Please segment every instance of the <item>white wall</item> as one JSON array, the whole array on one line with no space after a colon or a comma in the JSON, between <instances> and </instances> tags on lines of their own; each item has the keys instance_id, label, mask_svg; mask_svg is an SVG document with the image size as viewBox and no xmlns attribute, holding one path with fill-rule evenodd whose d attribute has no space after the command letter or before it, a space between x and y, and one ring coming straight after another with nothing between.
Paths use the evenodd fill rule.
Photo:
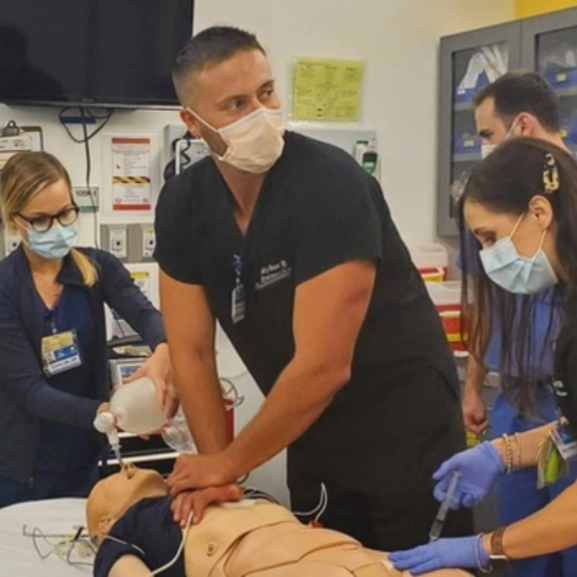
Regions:
<instances>
[{"instance_id":1,"label":"white wall","mask_svg":"<svg viewBox=\"0 0 577 577\"><path fill-rule=\"evenodd\" d=\"M280 93L288 104L291 59L296 56L359 58L368 62L362 126L377 130L383 162L382 168L383 186L398 225L407 242L428 242L434 238L437 91L437 49L439 36L509 20L514 17L515 0L486 0L480 3L460 0L196 0L195 31L216 23L227 23L245 27L255 32L269 51L277 76ZM6 107L0 105L0 123L12 118L23 124L41 124L44 130L45 148L59 155L69 168L75 183L84 184L84 159L82 146L73 144L56 121L56 111L52 109ZM112 120L106 132L160 134L164 124L180 122L176 112L120 112ZM99 171L100 142L98 136L91 142L94 164L92 184L101 184ZM81 241L88 243L93 238L92 219L84 219Z\"/></svg>"},{"instance_id":2,"label":"white wall","mask_svg":"<svg viewBox=\"0 0 577 577\"><path fill-rule=\"evenodd\" d=\"M217 23L232 23L256 32L269 52L278 77L278 85L285 100L290 91L290 62L296 56L340 57L364 59L368 63L362 125L378 131L383 162L381 170L383 187L397 223L407 242L429 242L434 238L435 224L437 85L437 49L439 36L514 19L515 0L487 0L480 2L460 0L197 0L196 30Z\"/></svg>"},{"instance_id":3,"label":"white wall","mask_svg":"<svg viewBox=\"0 0 577 577\"><path fill-rule=\"evenodd\" d=\"M357 58L367 60L367 70L362 127L377 130L383 162L382 167L383 188L401 232L408 243L431 241L434 237L437 100L437 51L439 36L509 20L514 17L515 0L486 0L482 2L462 0L196 0L195 31L216 23L234 24L256 32L270 54L277 75L278 87L284 100L288 103L291 58L298 56ZM83 185L85 166L82 146L71 142L56 121L56 111L51 109L8 108L1 106L0 123L12 118L22 124L40 124L44 127L45 148L59 156L69 168L75 184ZM150 133L160 135L164 124L179 122L176 112L136 112L117 112L106 131L113 133ZM283 468L280 458L255 477L255 481L274 492L282 492ZM239 411L239 423L245 422L252 414L261 398L251 379L245 376L237 382L249 399ZM219 366L226 377L243 372L238 360L223 341L220 345ZM94 165L92 183L102 185L99 172L100 142L97 136L91 144ZM83 217L82 241L89 244L93 236L91 217Z\"/></svg>"}]
</instances>

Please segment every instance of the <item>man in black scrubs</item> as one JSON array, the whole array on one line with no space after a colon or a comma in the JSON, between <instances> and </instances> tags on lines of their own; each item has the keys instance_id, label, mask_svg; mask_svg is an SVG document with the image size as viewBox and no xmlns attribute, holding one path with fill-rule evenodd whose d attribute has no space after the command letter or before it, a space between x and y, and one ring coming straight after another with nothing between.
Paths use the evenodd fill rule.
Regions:
<instances>
[{"instance_id":1,"label":"man in black scrubs","mask_svg":"<svg viewBox=\"0 0 577 577\"><path fill-rule=\"evenodd\" d=\"M322 482L328 490L328 507L320 521L326 526L352 534L370 548L395 549L424 542L438 506L433 499L431 474L444 459L465 446L457 377L439 317L392 221L379 184L346 153L334 147L284 130L279 100L266 54L254 36L236 28L212 27L193 37L178 57L172 73L183 109L180 116L192 134L204 138L213 154L169 181L160 196L156 214L156 257L161 269L161 302L178 392L201 455L180 457L168 482L173 494L186 489L225 484L244 475L288 446L288 482L294 511L312 510L318 502ZM229 445L215 365L214 347L215 319L219 321L267 399L253 419ZM466 511L450 514L445 534L461 534L471 529Z\"/></svg>"}]
</instances>

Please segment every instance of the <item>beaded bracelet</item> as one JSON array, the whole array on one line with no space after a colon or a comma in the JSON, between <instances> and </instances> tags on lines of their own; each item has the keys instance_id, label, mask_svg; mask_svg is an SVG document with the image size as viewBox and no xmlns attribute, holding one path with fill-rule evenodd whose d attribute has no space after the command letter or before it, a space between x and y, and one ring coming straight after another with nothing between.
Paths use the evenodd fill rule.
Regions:
<instances>
[{"instance_id":1,"label":"beaded bracelet","mask_svg":"<svg viewBox=\"0 0 577 577\"><path fill-rule=\"evenodd\" d=\"M513 469L513 452L511 443L510 438L507 434L503 434L502 436L505 446L505 450L506 460L505 462L507 475L511 473Z\"/></svg>"}]
</instances>

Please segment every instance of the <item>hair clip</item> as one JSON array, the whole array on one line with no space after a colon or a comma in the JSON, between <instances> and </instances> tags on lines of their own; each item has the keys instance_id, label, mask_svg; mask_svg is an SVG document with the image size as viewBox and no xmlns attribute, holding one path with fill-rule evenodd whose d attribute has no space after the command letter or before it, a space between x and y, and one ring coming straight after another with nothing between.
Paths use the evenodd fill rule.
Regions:
<instances>
[{"instance_id":1,"label":"hair clip","mask_svg":"<svg viewBox=\"0 0 577 577\"><path fill-rule=\"evenodd\" d=\"M552 153L547 153L545 156L545 161L543 169L543 183L545 192L552 193L558 190L560 186L559 179L559 175L557 166L556 161Z\"/></svg>"}]
</instances>

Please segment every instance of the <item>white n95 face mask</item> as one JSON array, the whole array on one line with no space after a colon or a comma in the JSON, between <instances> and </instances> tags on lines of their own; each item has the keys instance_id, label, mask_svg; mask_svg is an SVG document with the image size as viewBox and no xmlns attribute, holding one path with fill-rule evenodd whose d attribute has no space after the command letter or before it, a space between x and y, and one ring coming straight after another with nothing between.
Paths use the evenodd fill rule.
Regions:
<instances>
[{"instance_id":1,"label":"white n95 face mask","mask_svg":"<svg viewBox=\"0 0 577 577\"><path fill-rule=\"evenodd\" d=\"M481 159L485 159L496 149L498 145L494 144L483 144L481 147Z\"/></svg>"},{"instance_id":2,"label":"white n95 face mask","mask_svg":"<svg viewBox=\"0 0 577 577\"><path fill-rule=\"evenodd\" d=\"M285 127L282 117L282 110L259 107L258 109L238 120L222 128L217 129L208 124L193 111L188 109L200 122L221 136L227 148L223 155L219 155L213 152L218 159L246 172L260 174L268 171L280 157L284 148L284 138Z\"/></svg>"},{"instance_id":3,"label":"white n95 face mask","mask_svg":"<svg viewBox=\"0 0 577 577\"><path fill-rule=\"evenodd\" d=\"M519 255L513 243L512 238L518 227L524 215L521 215L511 234L495 243L492 247L480 251L480 257L484 270L491 280L506 291L517 294L534 294L550 288L559 281L542 247L547 230L543 232L539 247L534 256L530 258Z\"/></svg>"},{"instance_id":4,"label":"white n95 face mask","mask_svg":"<svg viewBox=\"0 0 577 577\"><path fill-rule=\"evenodd\" d=\"M486 159L498 146L498 144L481 144L481 155L482 159ZM518 119L515 119L512 124L505 137L503 141L508 140L511 136L516 125Z\"/></svg>"}]
</instances>

